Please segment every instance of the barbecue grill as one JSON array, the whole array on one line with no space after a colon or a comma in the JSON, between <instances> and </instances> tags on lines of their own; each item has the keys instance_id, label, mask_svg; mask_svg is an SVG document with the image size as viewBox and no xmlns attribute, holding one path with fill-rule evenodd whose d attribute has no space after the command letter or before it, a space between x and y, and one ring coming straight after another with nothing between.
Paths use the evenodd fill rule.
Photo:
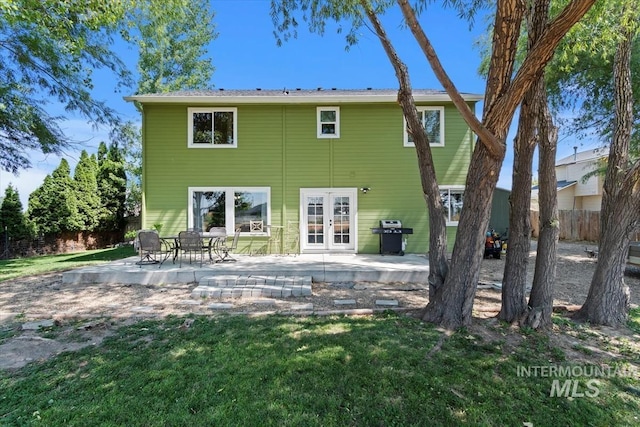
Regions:
<instances>
[{"instance_id":1,"label":"barbecue grill","mask_svg":"<svg viewBox=\"0 0 640 427\"><path fill-rule=\"evenodd\" d=\"M404 255L403 234L413 234L413 229L402 227L402 224L400 220L380 220L380 227L371 229L373 234L378 234L380 237L380 249L379 251L381 255L387 254Z\"/></svg>"}]
</instances>

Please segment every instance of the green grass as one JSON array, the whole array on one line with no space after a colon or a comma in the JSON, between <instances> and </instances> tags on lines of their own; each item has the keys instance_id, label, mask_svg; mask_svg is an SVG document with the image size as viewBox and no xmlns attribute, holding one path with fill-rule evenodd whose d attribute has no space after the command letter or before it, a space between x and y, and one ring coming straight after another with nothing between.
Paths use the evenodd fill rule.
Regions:
<instances>
[{"instance_id":1,"label":"green grass","mask_svg":"<svg viewBox=\"0 0 640 427\"><path fill-rule=\"evenodd\" d=\"M99 264L136 255L132 246L123 246L118 248L98 250L86 251L79 253L75 253L32 257L7 260L0 260L0 282L15 278L32 275L67 270L83 266Z\"/></svg>"},{"instance_id":2,"label":"green grass","mask_svg":"<svg viewBox=\"0 0 640 427\"><path fill-rule=\"evenodd\" d=\"M629 313L628 325L630 329L637 333L640 333L640 307L636 307L636 308L631 309Z\"/></svg>"},{"instance_id":3,"label":"green grass","mask_svg":"<svg viewBox=\"0 0 640 427\"><path fill-rule=\"evenodd\" d=\"M104 341L101 346L63 354L44 363L35 363L13 373L0 373L0 425L131 426L351 426L452 426L456 425L505 426L530 422L537 426L598 426L637 425L640 405L638 378L601 378L598 396L581 398L549 397L553 378L517 375L519 367L565 364L563 352L551 345L547 335L531 332L523 335L504 326L496 326L491 336L479 337L464 329L445 339L440 350L430 353L443 334L432 326L407 317L386 314L369 317L298 318L277 316L253 318L243 316L197 317L189 329L180 328L185 318L169 318L162 321L145 321L119 329L116 335ZM640 354L627 356L637 363Z\"/></svg>"}]
</instances>

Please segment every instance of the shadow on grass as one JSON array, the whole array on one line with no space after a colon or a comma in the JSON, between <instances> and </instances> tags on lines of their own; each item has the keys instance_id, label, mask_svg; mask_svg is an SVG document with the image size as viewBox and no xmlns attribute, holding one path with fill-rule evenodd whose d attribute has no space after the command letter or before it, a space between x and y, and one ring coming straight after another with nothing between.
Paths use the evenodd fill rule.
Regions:
<instances>
[{"instance_id":1,"label":"shadow on grass","mask_svg":"<svg viewBox=\"0 0 640 427\"><path fill-rule=\"evenodd\" d=\"M56 262L61 262L73 264L74 263L101 262L107 262L125 258L136 255L133 246L124 246L116 248L95 251L91 251L84 253L72 255L67 255L67 259L61 259Z\"/></svg>"},{"instance_id":2,"label":"shadow on grass","mask_svg":"<svg viewBox=\"0 0 640 427\"><path fill-rule=\"evenodd\" d=\"M7 424L80 425L228 425L295 426L394 425L522 425L523 421L541 425L626 425L639 410L638 398L619 399L620 389L612 388L593 399L569 399L548 396L552 378L524 378L515 373L521 365L548 365L553 361L547 338L529 334L520 347L506 349L503 341L487 341L464 330L453 334L433 356L427 356L443 333L414 319L389 314L380 316L352 318L224 317L195 317L188 328L184 318L171 318L161 322L146 321L119 330L116 336L105 340L102 346L62 355L43 364L34 364L10 375L0 374L0 399L4 408L0 416Z\"/></svg>"},{"instance_id":3,"label":"shadow on grass","mask_svg":"<svg viewBox=\"0 0 640 427\"><path fill-rule=\"evenodd\" d=\"M87 251L78 253L38 256L5 260L0 260L0 281L18 277L71 269L82 266L107 262L132 256L136 254L132 246L125 246L117 248Z\"/></svg>"}]
</instances>

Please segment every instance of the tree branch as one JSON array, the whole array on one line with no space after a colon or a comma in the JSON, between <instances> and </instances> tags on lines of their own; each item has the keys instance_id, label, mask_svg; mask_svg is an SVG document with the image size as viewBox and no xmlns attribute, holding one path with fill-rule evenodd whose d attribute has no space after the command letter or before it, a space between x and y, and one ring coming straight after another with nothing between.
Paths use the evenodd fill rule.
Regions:
<instances>
[{"instance_id":1,"label":"tree branch","mask_svg":"<svg viewBox=\"0 0 640 427\"><path fill-rule=\"evenodd\" d=\"M503 156L506 148L495 135L484 126L464 100L444 69L430 41L424 32L416 17L415 12L407 0L397 0L407 23L423 51L434 73L440 82L465 121L478 136L492 156L497 158Z\"/></svg>"},{"instance_id":2,"label":"tree branch","mask_svg":"<svg viewBox=\"0 0 640 427\"><path fill-rule=\"evenodd\" d=\"M558 44L565 35L584 15L597 0L572 0L555 19L550 22L528 54L520 67L506 92L496 100L492 107L492 114L486 117L485 125L491 129L505 125L504 121L511 116L532 84L536 81L552 57Z\"/></svg>"}]
</instances>

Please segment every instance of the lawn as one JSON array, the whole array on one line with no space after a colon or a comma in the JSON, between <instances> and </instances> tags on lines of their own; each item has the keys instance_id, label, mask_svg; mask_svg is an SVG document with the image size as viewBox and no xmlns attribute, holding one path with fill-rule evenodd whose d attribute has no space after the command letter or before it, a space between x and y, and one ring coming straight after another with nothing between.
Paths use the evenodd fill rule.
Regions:
<instances>
[{"instance_id":1,"label":"lawn","mask_svg":"<svg viewBox=\"0 0 640 427\"><path fill-rule=\"evenodd\" d=\"M84 266L99 264L136 255L132 245L115 248L86 251L75 253L71 253L56 255L39 256L6 260L0 260L0 282L14 278L57 271L62 271Z\"/></svg>"},{"instance_id":2,"label":"lawn","mask_svg":"<svg viewBox=\"0 0 640 427\"><path fill-rule=\"evenodd\" d=\"M173 318L140 322L117 329L117 333L99 345L7 373L0 373L0 425L95 426L350 426L454 426L458 425L515 426L531 423L535 426L600 426L639 425L640 385L638 376L575 377L576 390L565 388L559 396L551 396L555 381L568 379L542 375L522 375L523 367L578 366L585 372L589 362L568 360L566 349L556 346L548 334L510 328L493 320L450 334L409 317L388 313L377 316L345 317L262 317L232 316ZM615 357L617 367L639 366L640 352L626 341L598 338L589 328L558 317L554 332L575 338L578 348L590 349L596 339ZM634 328L640 320L640 311L634 309L631 320ZM592 357L585 351L585 357L607 364L613 360Z\"/></svg>"}]
</instances>

